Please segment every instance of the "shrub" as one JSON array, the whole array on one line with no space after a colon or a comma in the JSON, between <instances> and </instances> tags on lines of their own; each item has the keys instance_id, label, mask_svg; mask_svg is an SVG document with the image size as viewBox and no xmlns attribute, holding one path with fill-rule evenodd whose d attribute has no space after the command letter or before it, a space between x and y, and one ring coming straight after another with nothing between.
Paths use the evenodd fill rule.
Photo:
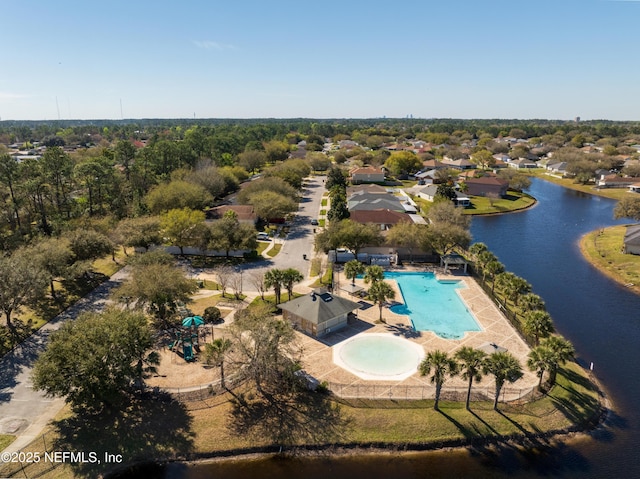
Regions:
<instances>
[{"instance_id":1,"label":"shrub","mask_svg":"<svg viewBox=\"0 0 640 479\"><path fill-rule=\"evenodd\" d=\"M212 322L216 322L221 318L221 314L220 310L216 307L214 306L210 306L205 309L203 314L203 318L205 321Z\"/></svg>"}]
</instances>

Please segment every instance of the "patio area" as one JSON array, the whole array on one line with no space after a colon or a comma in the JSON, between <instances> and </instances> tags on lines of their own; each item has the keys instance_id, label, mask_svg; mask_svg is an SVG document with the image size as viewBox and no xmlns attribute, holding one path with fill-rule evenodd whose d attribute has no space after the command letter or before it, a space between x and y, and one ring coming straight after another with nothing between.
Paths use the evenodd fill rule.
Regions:
<instances>
[{"instance_id":1,"label":"patio area","mask_svg":"<svg viewBox=\"0 0 640 479\"><path fill-rule=\"evenodd\" d=\"M318 380L327 382L334 393L345 396L392 398L432 398L435 390L428 376L422 377L417 373L401 381L364 380L333 363L333 346L359 334L384 333L405 338L423 347L426 353L438 349L453 354L464 345L486 351L506 349L519 360L524 372L523 378L512 384L504 384L504 400L514 400L524 396L537 386L538 377L526 367L527 356L530 349L495 305L470 276L457 274L445 274L443 269L436 268L436 277L441 280L459 280L467 286L456 291L483 330L476 332L467 332L460 340L444 339L429 331L414 331L409 317L393 313L388 306L383 307L383 323L379 322L379 307L370 302L360 301L364 308L357 311L357 318L350 321L348 327L319 339L315 339L301 333L296 333L304 348L304 369ZM446 379L443 390L443 397L447 394L466 393L468 383L460 377ZM494 391L494 382L490 376L473 385L473 390L491 398ZM402 302L402 296L395 281L386 280L396 291L396 302ZM355 300L352 296L337 288L336 294ZM366 289L367 285L357 278L356 285Z\"/></svg>"}]
</instances>

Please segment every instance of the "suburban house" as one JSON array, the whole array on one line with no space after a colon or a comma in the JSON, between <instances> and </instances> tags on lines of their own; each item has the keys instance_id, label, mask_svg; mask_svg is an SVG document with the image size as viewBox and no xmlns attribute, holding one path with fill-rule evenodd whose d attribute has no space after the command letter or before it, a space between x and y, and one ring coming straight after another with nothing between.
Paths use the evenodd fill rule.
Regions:
<instances>
[{"instance_id":1,"label":"suburban house","mask_svg":"<svg viewBox=\"0 0 640 479\"><path fill-rule=\"evenodd\" d=\"M472 196L495 197L504 197L507 192L509 183L505 179L489 176L477 178L469 178L464 181L467 187L467 193Z\"/></svg>"},{"instance_id":2,"label":"suburban house","mask_svg":"<svg viewBox=\"0 0 640 479\"><path fill-rule=\"evenodd\" d=\"M384 186L373 184L361 184L363 185L349 186L347 187L346 192L347 197L351 197L352 195L362 193L377 194L381 194L385 195L389 193L388 189Z\"/></svg>"},{"instance_id":3,"label":"suburban house","mask_svg":"<svg viewBox=\"0 0 640 479\"><path fill-rule=\"evenodd\" d=\"M468 159L458 159L456 160L445 157L442 162L447 167L462 170L471 169L475 169L477 166Z\"/></svg>"},{"instance_id":4,"label":"suburban house","mask_svg":"<svg viewBox=\"0 0 640 479\"><path fill-rule=\"evenodd\" d=\"M391 194L386 194L370 193L363 191L352 194L347 199L347 207L350 212L361 210L375 210L386 209L403 213L417 213L416 207L409 202Z\"/></svg>"},{"instance_id":5,"label":"suburban house","mask_svg":"<svg viewBox=\"0 0 640 479\"><path fill-rule=\"evenodd\" d=\"M596 185L601 188L627 188L640 182L640 177L621 177L614 174L608 175L602 175L598 181L597 179Z\"/></svg>"},{"instance_id":6,"label":"suburban house","mask_svg":"<svg viewBox=\"0 0 640 479\"><path fill-rule=\"evenodd\" d=\"M212 208L206 211L206 216L208 220L212 220L221 219L227 211L231 211L235 212L240 223L255 224L258 218L252 205L224 205Z\"/></svg>"},{"instance_id":7,"label":"suburban house","mask_svg":"<svg viewBox=\"0 0 640 479\"><path fill-rule=\"evenodd\" d=\"M415 190L417 196L428 201L433 202L437 193L438 187L439 186L431 184L419 189ZM471 201L468 195L460 191L455 190L456 197L453 201L456 206L461 206L466 207L471 205Z\"/></svg>"},{"instance_id":8,"label":"suburban house","mask_svg":"<svg viewBox=\"0 0 640 479\"><path fill-rule=\"evenodd\" d=\"M283 313L283 318L292 323L293 327L313 337L320 337L343 328L347 326L349 315L360 308L360 304L327 292L315 290L311 293L278 305Z\"/></svg>"},{"instance_id":9,"label":"suburban house","mask_svg":"<svg viewBox=\"0 0 640 479\"><path fill-rule=\"evenodd\" d=\"M389 230L393 226L401 222L412 222L412 218L407 214L380 208L379 210L363 210L351 211L349 219L352 221L364 224L373 224L383 231Z\"/></svg>"},{"instance_id":10,"label":"suburban house","mask_svg":"<svg viewBox=\"0 0 640 479\"><path fill-rule=\"evenodd\" d=\"M423 161L423 167L424 169L433 170L444 169L449 167L449 166L437 160L433 159L431 160L427 160Z\"/></svg>"},{"instance_id":11,"label":"suburban house","mask_svg":"<svg viewBox=\"0 0 640 479\"><path fill-rule=\"evenodd\" d=\"M524 158L519 158L519 159L511 161L509 164L510 167L518 169L536 168L538 167L537 163L531 160Z\"/></svg>"},{"instance_id":12,"label":"suburban house","mask_svg":"<svg viewBox=\"0 0 640 479\"><path fill-rule=\"evenodd\" d=\"M416 196L429 201L433 202L437 192L438 186L433 184L431 184L416 190Z\"/></svg>"},{"instance_id":13,"label":"suburban house","mask_svg":"<svg viewBox=\"0 0 640 479\"><path fill-rule=\"evenodd\" d=\"M545 167L547 170L557 174L563 175L567 173L567 162L551 162L547 163Z\"/></svg>"},{"instance_id":14,"label":"suburban house","mask_svg":"<svg viewBox=\"0 0 640 479\"><path fill-rule=\"evenodd\" d=\"M496 153L498 154L494 154L493 157L496 161L500 161L505 163L509 163L511 161L511 157L509 155L502 153Z\"/></svg>"},{"instance_id":15,"label":"suburban house","mask_svg":"<svg viewBox=\"0 0 640 479\"><path fill-rule=\"evenodd\" d=\"M352 184L369 183L383 183L385 180L385 174L383 169L370 166L360 167L354 168L350 170L350 179Z\"/></svg>"},{"instance_id":16,"label":"suburban house","mask_svg":"<svg viewBox=\"0 0 640 479\"><path fill-rule=\"evenodd\" d=\"M628 225L624 238L624 245L623 249L624 253L631 254L635 254L640 255L640 225Z\"/></svg>"}]
</instances>

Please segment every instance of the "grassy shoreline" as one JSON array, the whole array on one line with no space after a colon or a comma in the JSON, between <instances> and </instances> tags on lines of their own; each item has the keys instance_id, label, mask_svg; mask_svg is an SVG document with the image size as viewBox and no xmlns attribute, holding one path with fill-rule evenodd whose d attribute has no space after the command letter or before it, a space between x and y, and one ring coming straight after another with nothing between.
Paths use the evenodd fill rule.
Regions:
<instances>
[{"instance_id":1,"label":"grassy shoreline","mask_svg":"<svg viewBox=\"0 0 640 479\"><path fill-rule=\"evenodd\" d=\"M579 248L584 259L599 271L619 284L628 288L636 294L640 294L640 256L622 253L621 249L626 228L625 224L592 231L582 236L579 241Z\"/></svg>"},{"instance_id":2,"label":"grassy shoreline","mask_svg":"<svg viewBox=\"0 0 640 479\"><path fill-rule=\"evenodd\" d=\"M378 452L422 451L509 444L526 447L558 440L595 428L602 422L607 410L603 393L593 378L577 364L571 362L560 371L557 384L552 390L532 401L500 404L500 411L493 411L491 401L472 402L471 411L465 410L463 402L442 401L438 412L433 409L433 400L412 401L339 399L330 396L326 399L339 409L346 423L333 437L301 438L282 447L283 454L336 456ZM91 450L100 453L118 451L125 460L117 469L150 462L220 460L247 460L252 457L279 453L282 445L263 435L233 433L228 426L232 406L229 394L187 403L144 401L139 404L144 420L133 410L82 428L71 437L62 437L51 424L45 432L48 449ZM25 466L27 477L57 478L94 477L105 472L104 466L66 465L47 470L52 465L40 463ZM53 421L66 430L65 424L83 422L66 408ZM126 430L129 434L104 436L92 434L97 430L110 431L114 429L113 422L119 425L115 429ZM43 440L39 438L22 450L43 452ZM12 472L0 466L0 475ZM178 413L166 418L170 409Z\"/></svg>"}]
</instances>

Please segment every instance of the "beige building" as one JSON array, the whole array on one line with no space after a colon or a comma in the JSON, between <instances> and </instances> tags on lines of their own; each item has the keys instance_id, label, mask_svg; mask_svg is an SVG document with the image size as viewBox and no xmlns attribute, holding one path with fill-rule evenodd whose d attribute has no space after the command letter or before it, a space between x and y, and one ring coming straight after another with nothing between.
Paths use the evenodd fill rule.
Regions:
<instances>
[{"instance_id":1,"label":"beige building","mask_svg":"<svg viewBox=\"0 0 640 479\"><path fill-rule=\"evenodd\" d=\"M295 328L314 337L319 337L347 326L348 318L354 311L360 308L360 304L338 296L334 296L327 292L313 292L277 306L283 311L283 319L290 321Z\"/></svg>"}]
</instances>

